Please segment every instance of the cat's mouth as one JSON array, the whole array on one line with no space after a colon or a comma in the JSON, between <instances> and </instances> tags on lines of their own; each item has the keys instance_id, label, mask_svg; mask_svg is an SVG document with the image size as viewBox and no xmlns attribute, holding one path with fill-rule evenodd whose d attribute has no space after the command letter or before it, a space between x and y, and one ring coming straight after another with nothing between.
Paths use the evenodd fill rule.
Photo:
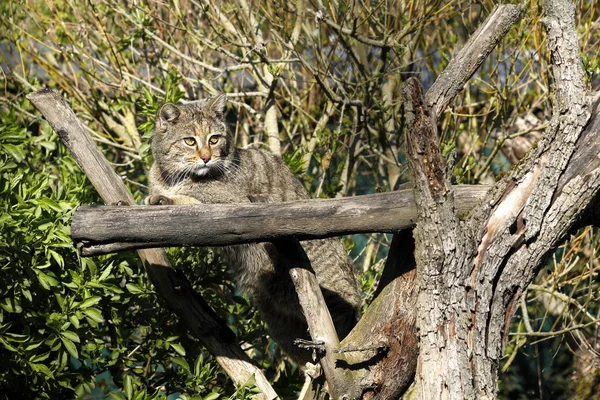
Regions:
<instances>
[{"instance_id":1,"label":"cat's mouth","mask_svg":"<svg viewBox=\"0 0 600 400\"><path fill-rule=\"evenodd\" d=\"M209 160L207 163L201 160L196 163L191 171L191 173L193 176L202 178L210 176L214 176L216 172L220 169L218 168L216 160Z\"/></svg>"},{"instance_id":2,"label":"cat's mouth","mask_svg":"<svg viewBox=\"0 0 600 400\"><path fill-rule=\"evenodd\" d=\"M192 174L198 176L204 176L208 175L211 169L211 167L207 164L203 162L200 165L200 163L195 165L192 171Z\"/></svg>"}]
</instances>

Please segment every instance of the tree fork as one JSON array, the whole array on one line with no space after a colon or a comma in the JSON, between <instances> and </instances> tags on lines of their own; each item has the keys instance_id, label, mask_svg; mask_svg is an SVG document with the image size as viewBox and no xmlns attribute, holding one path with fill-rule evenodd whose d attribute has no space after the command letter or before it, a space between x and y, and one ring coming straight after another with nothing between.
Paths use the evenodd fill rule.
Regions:
<instances>
[{"instance_id":1,"label":"tree fork","mask_svg":"<svg viewBox=\"0 0 600 400\"><path fill-rule=\"evenodd\" d=\"M452 200L435 136L427 133L433 130L428 122L417 124L410 135L409 160L415 179L417 205L421 207L416 232L419 293L417 324L420 341L418 397L426 399L447 398L453 399L472 398L490 399L496 397L498 364L503 352L507 329L518 299L541 265L544 256L554 249L579 222L581 215L590 216L590 205L597 204L600 185L600 176L597 109L589 122L589 98L583 91L583 77L574 27L573 5L563 1L549 1L544 5L557 92L553 119L544 137L530 154L488 193L485 200L464 223L458 223L453 213ZM413 109L426 122L426 114L415 91L407 90L409 99L415 99Z\"/></svg>"}]
</instances>

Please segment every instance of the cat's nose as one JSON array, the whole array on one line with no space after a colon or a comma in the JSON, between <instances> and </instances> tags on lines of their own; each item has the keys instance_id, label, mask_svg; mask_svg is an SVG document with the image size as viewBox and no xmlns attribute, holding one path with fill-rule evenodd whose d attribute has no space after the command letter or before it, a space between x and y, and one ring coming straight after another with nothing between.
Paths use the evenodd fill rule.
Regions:
<instances>
[{"instance_id":1,"label":"cat's nose","mask_svg":"<svg viewBox=\"0 0 600 400\"><path fill-rule=\"evenodd\" d=\"M203 162L207 163L211 159L210 155L201 155L200 158Z\"/></svg>"}]
</instances>

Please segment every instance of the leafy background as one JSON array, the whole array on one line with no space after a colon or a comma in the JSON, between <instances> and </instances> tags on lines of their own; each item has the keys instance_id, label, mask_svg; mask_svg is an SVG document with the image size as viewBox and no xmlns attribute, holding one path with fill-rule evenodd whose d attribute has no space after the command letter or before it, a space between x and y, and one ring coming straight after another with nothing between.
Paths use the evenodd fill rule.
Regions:
<instances>
[{"instance_id":1,"label":"leafy background","mask_svg":"<svg viewBox=\"0 0 600 400\"><path fill-rule=\"evenodd\" d=\"M241 146L260 146L280 154L315 197L349 196L392 190L410 181L403 153L398 86L408 76L418 76L427 88L493 8L492 1L266 1L236 0L231 2L182 0L121 2L108 0L79 2L30 0L0 3L0 84L0 271L0 397L13 398L250 398L253 384L236 390L211 357L157 297L134 252L91 258L79 257L69 236L71 216L78 205L102 202L57 137L23 96L44 87L60 89L139 203L147 193L145 172L150 164L149 145L155 112L162 103L202 98L223 92L229 96L227 119ZM501 379L501 399L598 398L600 377L598 351L598 296L599 242L597 230L585 228L557 250L524 298L514 319ZM540 4L524 1L525 13L439 121L444 153L453 160L455 183L490 183L518 161L542 133L551 108L551 87ZM261 321L242 293L237 292L215 250L169 249L170 258L234 330L250 355L262 365L280 395L289 399L299 390L303 377L269 339ZM344 239L361 274L365 306L374 291L390 238L385 235L356 235ZM577 1L577 26L590 90L598 89L598 1Z\"/></svg>"}]
</instances>

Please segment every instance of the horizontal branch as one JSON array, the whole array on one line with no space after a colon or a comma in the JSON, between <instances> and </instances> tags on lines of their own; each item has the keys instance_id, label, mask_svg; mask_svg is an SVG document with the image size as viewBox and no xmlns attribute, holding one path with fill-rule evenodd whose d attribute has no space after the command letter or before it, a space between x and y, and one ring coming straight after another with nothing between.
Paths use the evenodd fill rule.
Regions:
<instances>
[{"instance_id":1,"label":"horizontal branch","mask_svg":"<svg viewBox=\"0 0 600 400\"><path fill-rule=\"evenodd\" d=\"M73 219L71 233L83 256L99 255L117 251L145 248L180 246L217 246L266 241L286 237L294 237L301 240L322 238L349 234L374 232L395 233L412 226L417 218L412 190L401 191L337 199L308 200L295 202L268 204L219 204L152 206L82 206L77 209ZM465 216L486 193L490 186L459 185L454 187L459 215Z\"/></svg>"}]
</instances>

